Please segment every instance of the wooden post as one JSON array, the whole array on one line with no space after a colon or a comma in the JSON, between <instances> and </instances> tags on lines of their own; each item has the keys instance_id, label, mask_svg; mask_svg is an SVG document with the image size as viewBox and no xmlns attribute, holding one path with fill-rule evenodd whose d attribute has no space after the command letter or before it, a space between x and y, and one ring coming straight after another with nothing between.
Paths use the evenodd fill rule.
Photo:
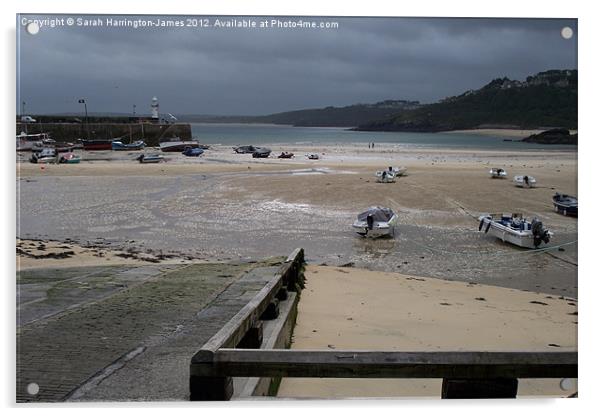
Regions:
<instances>
[{"instance_id":1,"label":"wooden post","mask_svg":"<svg viewBox=\"0 0 602 416\"><path fill-rule=\"evenodd\" d=\"M189 380L190 386L190 401L229 401L233 394L233 382L231 377L212 377L190 376Z\"/></svg>"},{"instance_id":2,"label":"wooden post","mask_svg":"<svg viewBox=\"0 0 602 416\"><path fill-rule=\"evenodd\" d=\"M206 376L192 371L189 378L190 401L229 401L233 394L233 384L232 377L226 376ZM195 364L199 368L210 369L214 367L214 352L210 350L199 350L193 357L191 363Z\"/></svg>"},{"instance_id":3,"label":"wooden post","mask_svg":"<svg viewBox=\"0 0 602 416\"><path fill-rule=\"evenodd\" d=\"M279 301L277 298L273 298L272 300L267 306L260 319L265 320L271 320L276 319L279 315Z\"/></svg>"},{"instance_id":4,"label":"wooden post","mask_svg":"<svg viewBox=\"0 0 602 416\"><path fill-rule=\"evenodd\" d=\"M511 398L516 398L518 387L518 380L514 378L478 379L451 379L443 378L441 398L444 399L488 399Z\"/></svg>"},{"instance_id":5,"label":"wooden post","mask_svg":"<svg viewBox=\"0 0 602 416\"><path fill-rule=\"evenodd\" d=\"M259 320L252 325L244 336L238 344L236 348L249 349L257 349L261 347L263 340L263 322Z\"/></svg>"}]
</instances>

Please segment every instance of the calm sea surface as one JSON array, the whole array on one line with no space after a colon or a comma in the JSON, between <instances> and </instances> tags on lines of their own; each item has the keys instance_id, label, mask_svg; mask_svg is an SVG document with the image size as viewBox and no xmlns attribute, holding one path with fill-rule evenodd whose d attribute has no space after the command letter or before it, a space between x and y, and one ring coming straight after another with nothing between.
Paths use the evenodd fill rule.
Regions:
<instances>
[{"instance_id":1,"label":"calm sea surface","mask_svg":"<svg viewBox=\"0 0 602 416\"><path fill-rule=\"evenodd\" d=\"M371 142L393 144L411 148L443 148L477 150L529 150L576 150L578 146L558 145L545 145L512 141L503 141L510 138L502 135L496 137L472 134L454 133L417 133L395 132L363 132L351 131L344 128L298 127L279 125L255 124L226 124L192 123L192 135L202 143L208 144L237 145L246 145L293 144L318 144L322 143L339 144L367 143Z\"/></svg>"}]
</instances>

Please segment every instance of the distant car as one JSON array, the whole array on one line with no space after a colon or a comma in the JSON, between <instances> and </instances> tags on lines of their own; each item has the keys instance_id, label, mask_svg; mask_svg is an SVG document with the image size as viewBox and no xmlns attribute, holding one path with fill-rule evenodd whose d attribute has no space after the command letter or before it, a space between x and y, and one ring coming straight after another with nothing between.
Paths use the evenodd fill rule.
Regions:
<instances>
[{"instance_id":1,"label":"distant car","mask_svg":"<svg viewBox=\"0 0 602 416\"><path fill-rule=\"evenodd\" d=\"M30 123L36 122L36 120L30 116L21 116L21 122Z\"/></svg>"}]
</instances>

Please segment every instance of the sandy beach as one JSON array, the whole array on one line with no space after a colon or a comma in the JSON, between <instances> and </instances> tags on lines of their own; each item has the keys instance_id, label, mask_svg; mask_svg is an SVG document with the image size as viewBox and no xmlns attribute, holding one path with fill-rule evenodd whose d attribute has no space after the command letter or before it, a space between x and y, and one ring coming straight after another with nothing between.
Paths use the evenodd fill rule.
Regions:
<instances>
[{"instance_id":1,"label":"sandy beach","mask_svg":"<svg viewBox=\"0 0 602 416\"><path fill-rule=\"evenodd\" d=\"M304 349L426 351L449 350L476 350L499 351L503 350L546 351L574 350L577 346L577 303L576 299L477 284L469 284L390 273L375 272L351 268L329 267L309 265L306 271L306 286L302 295L291 349ZM290 378L283 380L278 393L279 397L439 397L441 392L441 379L417 380L306 379ZM572 380L570 390L560 389L560 380L519 380L519 396L546 396L565 397L577 391L576 380Z\"/></svg>"},{"instance_id":2,"label":"sandy beach","mask_svg":"<svg viewBox=\"0 0 602 416\"><path fill-rule=\"evenodd\" d=\"M213 146L200 158L187 158L180 154L165 154L166 162L153 165L142 165L134 161L131 152L82 152L82 163L75 165L41 165L17 162L17 188L19 195L17 238L64 242L128 252L144 253L148 251L199 260L249 259L287 253L302 245L312 262L333 265L352 263L359 267L414 275L475 282L576 296L577 244L570 244L550 253L529 254L478 232L478 214L490 212L521 212L529 217L536 216L555 234L551 245L571 243L577 239L577 220L554 213L551 199L555 192L577 195L577 153L573 151L546 150L521 152L448 149L438 150L381 145L370 151L360 144L343 145L292 145L272 146L273 156L282 151L293 151L297 156L289 161L276 158L254 159L248 154L235 154L229 146ZM396 239L369 241L358 238L349 227L358 213L373 205L387 206L395 210L401 219ZM487 173L491 167L504 167L510 175L527 174L537 177L538 186L530 190L514 187L510 179L492 180ZM391 184L376 183L374 173L388 166L406 166L408 175ZM321 159L312 161L303 156L311 152L319 153ZM523 267L517 268L507 256L519 258Z\"/></svg>"}]
</instances>

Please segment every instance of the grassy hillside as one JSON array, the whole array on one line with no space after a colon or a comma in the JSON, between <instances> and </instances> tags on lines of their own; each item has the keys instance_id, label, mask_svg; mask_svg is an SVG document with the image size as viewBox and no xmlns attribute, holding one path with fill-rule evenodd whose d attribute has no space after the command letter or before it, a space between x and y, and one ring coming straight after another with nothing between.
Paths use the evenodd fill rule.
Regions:
<instances>
[{"instance_id":1,"label":"grassy hillside","mask_svg":"<svg viewBox=\"0 0 602 416\"><path fill-rule=\"evenodd\" d=\"M525 82L513 81L506 78L496 79L477 91L468 91L461 95L444 99L437 103L422 106L418 109L403 111L388 120L377 120L360 125L357 130L390 131L439 131L476 128L484 126L498 126L522 128L553 127L561 127L571 129L577 129L577 70L567 71L547 71L528 78Z\"/></svg>"}]
</instances>

